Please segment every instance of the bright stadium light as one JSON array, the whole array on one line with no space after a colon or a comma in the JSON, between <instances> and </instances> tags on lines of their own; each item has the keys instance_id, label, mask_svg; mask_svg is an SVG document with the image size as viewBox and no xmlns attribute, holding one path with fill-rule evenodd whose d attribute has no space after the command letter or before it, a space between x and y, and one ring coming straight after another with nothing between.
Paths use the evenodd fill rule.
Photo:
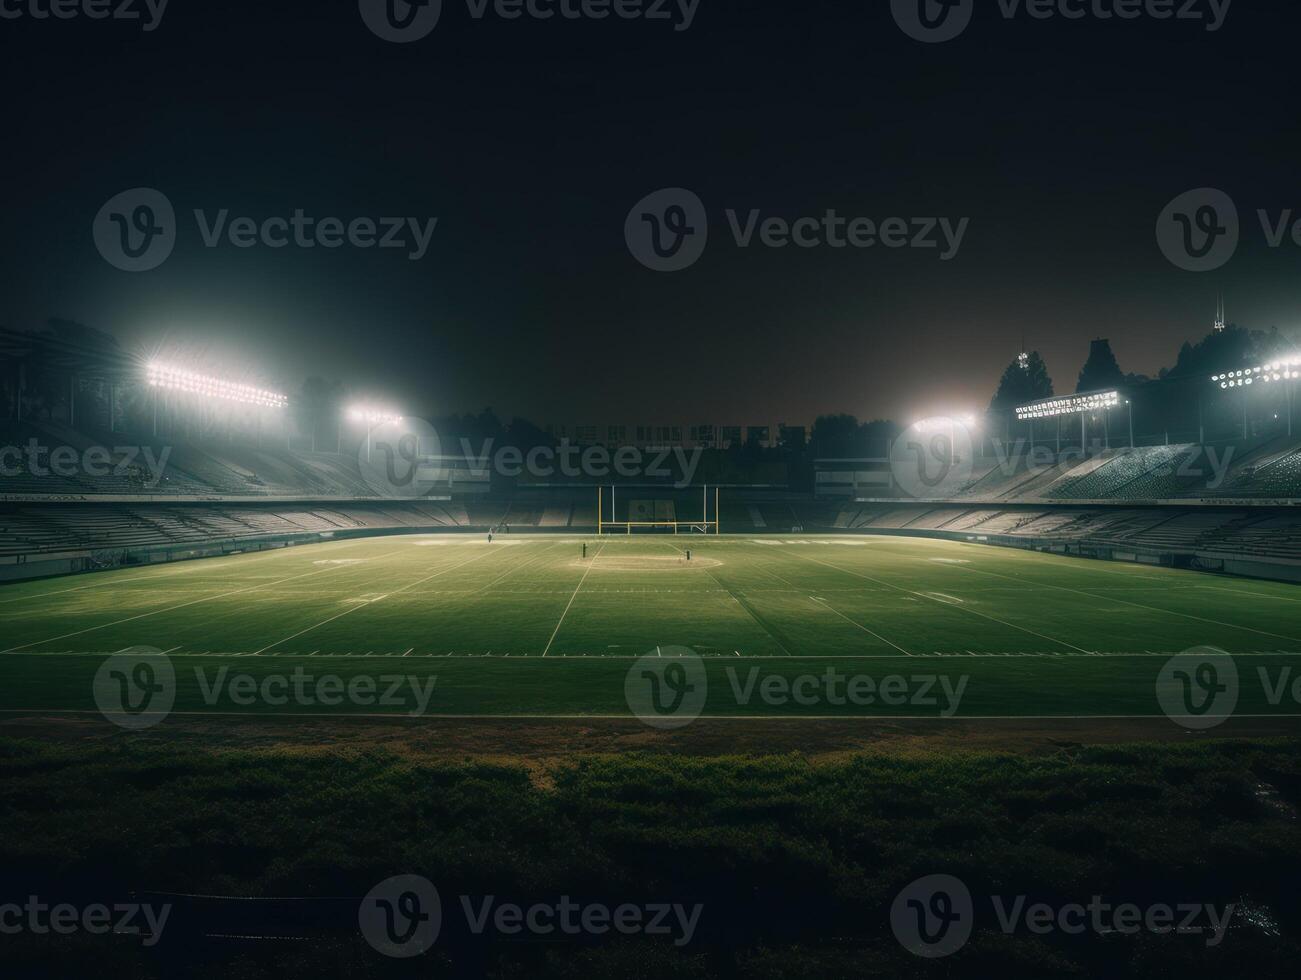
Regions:
<instances>
[{"instance_id":1,"label":"bright stadium light","mask_svg":"<svg viewBox=\"0 0 1301 980\"><path fill-rule=\"evenodd\" d=\"M365 422L373 426L394 422L403 422L403 416L390 412L372 409L368 407L354 406L347 411L348 419L359 422Z\"/></svg>"},{"instance_id":2,"label":"bright stadium light","mask_svg":"<svg viewBox=\"0 0 1301 980\"><path fill-rule=\"evenodd\" d=\"M1295 380L1301 378L1301 357L1293 356L1259 366L1213 375L1211 381L1218 384L1221 389L1226 389L1250 386L1257 382L1268 383L1286 380Z\"/></svg>"},{"instance_id":3,"label":"bright stadium light","mask_svg":"<svg viewBox=\"0 0 1301 980\"><path fill-rule=\"evenodd\" d=\"M1120 405L1120 394L1116 391L1110 391L1047 399L1016 408L1017 420L1022 421L1078 414L1091 414L1096 411L1109 409Z\"/></svg>"},{"instance_id":4,"label":"bright stadium light","mask_svg":"<svg viewBox=\"0 0 1301 980\"><path fill-rule=\"evenodd\" d=\"M221 400L272 408L285 408L289 401L284 395L250 386L179 369L159 362L151 362L146 369L146 381L152 387Z\"/></svg>"}]
</instances>

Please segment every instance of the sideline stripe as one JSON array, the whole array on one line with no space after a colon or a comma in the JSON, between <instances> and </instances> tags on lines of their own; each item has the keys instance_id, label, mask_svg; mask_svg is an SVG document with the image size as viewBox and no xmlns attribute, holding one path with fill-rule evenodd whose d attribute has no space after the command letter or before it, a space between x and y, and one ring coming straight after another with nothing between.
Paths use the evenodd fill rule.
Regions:
<instances>
[{"instance_id":1,"label":"sideline stripe","mask_svg":"<svg viewBox=\"0 0 1301 980\"><path fill-rule=\"evenodd\" d=\"M355 605L341 613L268 645L253 653L252 656L259 656L264 652L345 616L358 611L393 595L398 594L432 579L448 573L466 565L490 556L494 553L486 550L483 554L443 569L394 591Z\"/></svg>"},{"instance_id":2,"label":"sideline stripe","mask_svg":"<svg viewBox=\"0 0 1301 980\"><path fill-rule=\"evenodd\" d=\"M888 586L897 591L919 597L941 606L977 616L1075 650L1083 654L1091 654L1095 652L1084 649L1067 642L971 609L964 605L956 605L936 598L926 593L913 591L899 586L810 557L802 555L795 551L790 551L794 556L810 562L814 562L844 573ZM949 567L964 568L968 567L960 565Z\"/></svg>"},{"instance_id":3,"label":"sideline stripe","mask_svg":"<svg viewBox=\"0 0 1301 980\"><path fill-rule=\"evenodd\" d=\"M336 565L327 568L292 576L263 584L190 601L166 608L140 614L116 621L53 637L48 638L9 648L0 652L6 654L22 650L28 647L83 634L166 613L197 604L255 591L264 587L353 567L349 565Z\"/></svg>"}]
</instances>

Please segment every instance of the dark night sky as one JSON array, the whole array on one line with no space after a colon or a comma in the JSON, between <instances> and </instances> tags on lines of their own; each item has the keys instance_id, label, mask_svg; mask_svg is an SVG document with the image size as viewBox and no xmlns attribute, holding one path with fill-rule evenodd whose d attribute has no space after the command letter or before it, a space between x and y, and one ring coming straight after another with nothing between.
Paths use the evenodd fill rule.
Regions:
<instances>
[{"instance_id":1,"label":"dark night sky","mask_svg":"<svg viewBox=\"0 0 1301 980\"><path fill-rule=\"evenodd\" d=\"M1300 209L1294 3L1236 0L1217 34L1197 22L1003 19L994 0L979 0L971 28L950 44L919 44L898 30L886 0L702 0L689 31L665 23L472 20L463 0L448 0L436 31L413 45L386 44L363 27L356 0L172 0L155 32L131 22L0 20L5 78L0 323L32 328L53 314L111 331L130 349L204 358L215 368L262 366L267 383L294 389L308 373L325 373L410 413L494 408L538 420L807 421L830 410L899 418L984 405L1022 338L1044 353L1059 391L1072 390L1092 336L1109 336L1125 370L1154 372L1209 328L1219 290L1238 324L1296 331L1301 322L1301 247L1265 248L1255 209ZM795 218L804 215L970 217L962 252L945 264L932 251L736 249L727 233L724 208ZM202 248L192 210L255 216L438 216L430 254L413 263L400 251ZM1224 269L1200 276L1175 269L1156 248L1155 217L1177 193L1209 184L1233 195L1244 217L1243 247ZM656 274L635 263L622 240L625 215L643 195L670 185L691 188L710 210L710 245L700 263L679 274ZM176 252L158 270L132 275L110 267L94 248L90 224L109 197L139 185L164 191L181 219Z\"/></svg>"}]
</instances>

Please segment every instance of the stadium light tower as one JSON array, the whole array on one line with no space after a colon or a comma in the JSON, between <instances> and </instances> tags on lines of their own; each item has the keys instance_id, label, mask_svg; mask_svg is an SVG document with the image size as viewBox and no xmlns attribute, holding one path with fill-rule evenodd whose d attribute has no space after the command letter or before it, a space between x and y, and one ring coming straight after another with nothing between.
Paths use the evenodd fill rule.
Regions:
<instances>
[{"instance_id":1,"label":"stadium light tower","mask_svg":"<svg viewBox=\"0 0 1301 980\"><path fill-rule=\"evenodd\" d=\"M363 406L354 406L347 411L347 417L351 420L365 424L366 456L367 463L371 462L371 447L372 435L375 429L385 424L402 422L404 417L395 413Z\"/></svg>"},{"instance_id":2,"label":"stadium light tower","mask_svg":"<svg viewBox=\"0 0 1301 980\"><path fill-rule=\"evenodd\" d=\"M186 370L158 361L151 361L146 368L146 382L153 392L153 435L157 437L159 395L170 393L193 398L202 402L222 402L251 406L256 409L257 439L260 447L261 435L262 409L280 410L288 407L288 399L285 395L245 384Z\"/></svg>"},{"instance_id":3,"label":"stadium light tower","mask_svg":"<svg viewBox=\"0 0 1301 980\"><path fill-rule=\"evenodd\" d=\"M1244 439L1248 437L1249 424L1248 415L1247 390L1255 385L1274 386L1282 384L1287 402L1287 434L1291 436L1293 429L1292 421L1295 383L1301 379L1301 356L1293 354L1266 364L1212 375L1210 380L1222 390L1243 389L1243 427Z\"/></svg>"}]
</instances>

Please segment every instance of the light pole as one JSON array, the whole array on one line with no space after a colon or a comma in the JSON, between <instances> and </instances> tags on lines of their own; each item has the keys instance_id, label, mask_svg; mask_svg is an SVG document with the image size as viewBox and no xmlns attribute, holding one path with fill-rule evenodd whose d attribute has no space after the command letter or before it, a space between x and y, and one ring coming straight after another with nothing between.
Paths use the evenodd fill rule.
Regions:
<instances>
[{"instance_id":1,"label":"light pole","mask_svg":"<svg viewBox=\"0 0 1301 980\"><path fill-rule=\"evenodd\" d=\"M375 429L385 424L403 421L403 417L395 414L363 408L353 408L348 411L348 417L355 421L365 422L365 438L366 460L368 466L371 461L372 434Z\"/></svg>"}]
</instances>

